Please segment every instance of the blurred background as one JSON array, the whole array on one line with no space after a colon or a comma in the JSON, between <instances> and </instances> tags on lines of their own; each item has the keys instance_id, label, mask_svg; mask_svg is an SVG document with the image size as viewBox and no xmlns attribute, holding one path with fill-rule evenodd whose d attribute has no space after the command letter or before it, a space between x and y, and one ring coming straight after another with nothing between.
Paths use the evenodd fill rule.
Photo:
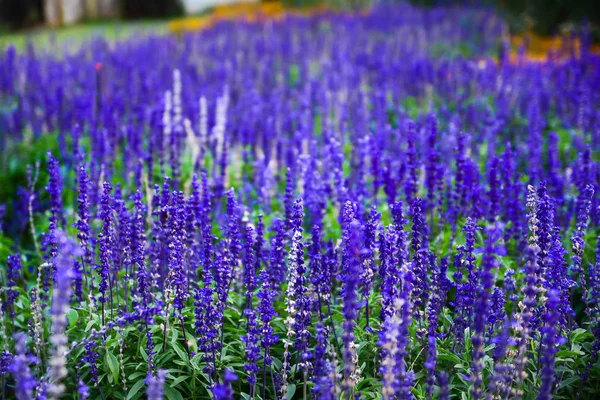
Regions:
<instances>
[{"instance_id":1,"label":"blurred background","mask_svg":"<svg viewBox=\"0 0 600 400\"><path fill-rule=\"evenodd\" d=\"M237 0L0 0L0 34L12 32L25 32L47 27L60 27L87 24L112 24L125 21L149 21L179 18L186 16L199 16L208 14L216 7L222 6L248 8L248 4L266 4L256 0L251 0L241 3ZM563 33L567 30L585 26L591 30L593 38L596 43L600 38L600 0L480 0L476 1L440 0L412 0L411 3L427 6L452 5L465 4L496 8L510 24L511 33L533 32L545 36ZM335 9L354 9L369 8L373 3L369 0L282 0L281 5L287 9L303 9L319 6Z\"/></svg>"}]
</instances>

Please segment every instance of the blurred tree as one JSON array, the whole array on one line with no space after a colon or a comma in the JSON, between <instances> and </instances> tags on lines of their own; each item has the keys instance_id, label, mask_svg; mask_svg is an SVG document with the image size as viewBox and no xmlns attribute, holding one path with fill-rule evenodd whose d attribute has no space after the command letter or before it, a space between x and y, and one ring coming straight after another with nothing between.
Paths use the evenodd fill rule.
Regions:
<instances>
[{"instance_id":1,"label":"blurred tree","mask_svg":"<svg viewBox=\"0 0 600 400\"><path fill-rule=\"evenodd\" d=\"M178 16L183 14L184 10L180 0L122 0L122 16L127 19L148 18L160 18Z\"/></svg>"},{"instance_id":2,"label":"blurred tree","mask_svg":"<svg viewBox=\"0 0 600 400\"><path fill-rule=\"evenodd\" d=\"M29 26L43 22L43 0L0 0L0 24L5 25L11 29L17 29Z\"/></svg>"}]
</instances>

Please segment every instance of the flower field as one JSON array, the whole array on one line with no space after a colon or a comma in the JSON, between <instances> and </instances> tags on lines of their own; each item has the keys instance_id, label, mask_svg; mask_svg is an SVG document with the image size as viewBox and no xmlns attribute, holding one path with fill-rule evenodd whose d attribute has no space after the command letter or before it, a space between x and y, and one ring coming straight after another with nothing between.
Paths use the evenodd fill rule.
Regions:
<instances>
[{"instance_id":1,"label":"flower field","mask_svg":"<svg viewBox=\"0 0 600 400\"><path fill-rule=\"evenodd\" d=\"M74 47L9 47L0 54L0 359L1 399L364 399L599 399L600 395L600 61L584 32L541 61L528 59L523 51L511 57L504 21L489 10L470 8L421 8L379 5L366 14L319 13L310 17L287 15L271 21L220 21L199 32L134 36L118 40L89 39Z\"/></svg>"}]
</instances>

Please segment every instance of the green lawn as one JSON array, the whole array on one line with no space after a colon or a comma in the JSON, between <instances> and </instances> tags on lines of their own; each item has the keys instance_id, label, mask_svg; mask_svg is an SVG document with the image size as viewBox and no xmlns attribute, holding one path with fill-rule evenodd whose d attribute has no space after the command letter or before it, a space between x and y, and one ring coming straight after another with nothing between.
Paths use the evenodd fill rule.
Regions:
<instances>
[{"instance_id":1,"label":"green lawn","mask_svg":"<svg viewBox=\"0 0 600 400\"><path fill-rule=\"evenodd\" d=\"M54 41L63 43L68 42L77 43L95 36L101 36L109 40L116 40L128 37L135 33L161 33L167 31L167 21L159 20L155 21L142 21L134 22L112 21L88 22L62 28L47 28L43 27L17 32L0 33L0 50L13 43L19 50L25 47L28 40L32 40L36 47L46 47Z\"/></svg>"}]
</instances>

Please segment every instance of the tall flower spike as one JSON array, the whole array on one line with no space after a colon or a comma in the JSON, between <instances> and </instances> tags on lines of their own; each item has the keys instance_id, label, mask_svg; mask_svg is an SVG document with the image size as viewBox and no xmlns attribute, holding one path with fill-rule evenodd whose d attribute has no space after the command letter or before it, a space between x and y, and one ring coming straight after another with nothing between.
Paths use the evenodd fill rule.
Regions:
<instances>
[{"instance_id":1,"label":"tall flower spike","mask_svg":"<svg viewBox=\"0 0 600 400\"><path fill-rule=\"evenodd\" d=\"M103 222L103 226L98 238L100 246L100 256L99 254L100 263L95 267L100 277L99 289L100 293L99 301L102 303L102 324L104 327L105 319L105 304L112 296L111 292L107 298L107 293L111 280L110 275L111 271L112 249L113 249L112 242L113 242L112 231L113 211L111 207L112 199L111 193L112 187L110 184L105 182L103 185L103 192L100 204L100 218Z\"/></svg>"},{"instance_id":2,"label":"tall flower spike","mask_svg":"<svg viewBox=\"0 0 600 400\"><path fill-rule=\"evenodd\" d=\"M20 292L14 288L18 287L17 281L23 268L21 260L21 256L20 252L15 254L12 254L7 257L6 282L7 289L6 292L6 301L2 303L2 311L9 313L11 319L15 317L14 303Z\"/></svg>"},{"instance_id":3,"label":"tall flower spike","mask_svg":"<svg viewBox=\"0 0 600 400\"><path fill-rule=\"evenodd\" d=\"M557 345L560 344L559 329L559 306L561 299L558 291L552 289L548 293L547 309L544 319L544 326L541 330L542 337L541 342L542 347L540 353L541 372L542 378L538 400L551 400L553 384L555 380L555 373L554 364L557 351Z\"/></svg>"},{"instance_id":4,"label":"tall flower spike","mask_svg":"<svg viewBox=\"0 0 600 400\"><path fill-rule=\"evenodd\" d=\"M475 303L473 330L474 334L471 340L473 346L471 367L473 371L472 378L473 383L472 394L473 398L477 399L482 396L483 374L483 362L485 342L484 343L486 321L487 323L490 307L491 292L494 285L494 275L492 271L498 266L498 262L495 257L497 242L502 236L501 226L496 224L488 227L486 231L487 237L483 252L482 267L480 273L480 281L477 287L477 295Z\"/></svg>"},{"instance_id":5,"label":"tall flower spike","mask_svg":"<svg viewBox=\"0 0 600 400\"><path fill-rule=\"evenodd\" d=\"M88 267L91 271L93 259L91 247L91 239L90 218L88 191L90 183L85 167L82 164L79 168L79 191L77 199L77 214L78 218L74 225L78 231L77 237L81 248L83 249L82 264L83 273L86 274L86 270Z\"/></svg>"},{"instance_id":6,"label":"tall flower spike","mask_svg":"<svg viewBox=\"0 0 600 400\"><path fill-rule=\"evenodd\" d=\"M361 290L364 301L365 299L366 319L366 329L371 330L369 323L369 300L371 291L371 287L375 273L375 257L376 235L378 228L380 215L375 206L373 206L367 223L365 227L364 238L364 245L361 258L362 260Z\"/></svg>"},{"instance_id":7,"label":"tall flower spike","mask_svg":"<svg viewBox=\"0 0 600 400\"><path fill-rule=\"evenodd\" d=\"M415 276L415 289L413 293L413 301L416 312L423 305L427 303L429 292L428 274L427 270L425 253L427 249L427 244L425 236L424 238L425 222L422 206L422 200L419 198L413 198L411 204L412 225L411 236L412 260L412 269Z\"/></svg>"},{"instance_id":8,"label":"tall flower spike","mask_svg":"<svg viewBox=\"0 0 600 400\"><path fill-rule=\"evenodd\" d=\"M211 390L214 400L234 400L234 392L231 386L232 382L236 381L238 378L236 374L231 370L228 367L225 371L223 379L223 383L219 383L215 384Z\"/></svg>"},{"instance_id":9,"label":"tall flower spike","mask_svg":"<svg viewBox=\"0 0 600 400\"><path fill-rule=\"evenodd\" d=\"M165 380L167 374L167 370L158 369L155 376L150 373L149 372L146 378L146 382L147 388L146 392L148 400L163 400Z\"/></svg>"},{"instance_id":10,"label":"tall flower spike","mask_svg":"<svg viewBox=\"0 0 600 400\"><path fill-rule=\"evenodd\" d=\"M29 367L30 364L36 364L40 361L37 358L32 356L27 353L26 342L26 335L23 333L19 333L15 335L15 343L16 353L10 366L9 370L12 374L15 380L15 395L18 400L34 400L33 393L37 385L37 381L32 374Z\"/></svg>"},{"instance_id":11,"label":"tall flower spike","mask_svg":"<svg viewBox=\"0 0 600 400\"><path fill-rule=\"evenodd\" d=\"M65 385L61 382L68 374L65 355L67 349L68 339L65 332L67 324L67 314L72 291L71 284L74 277L73 268L75 258L80 257L83 253L80 247L73 242L64 232L58 230L57 237L59 252L56 259L57 271L57 279L53 289L51 312L52 324L52 335L50 339L52 346L50 364L50 385L48 389L51 399L58 399L65 392Z\"/></svg>"},{"instance_id":12,"label":"tall flower spike","mask_svg":"<svg viewBox=\"0 0 600 400\"><path fill-rule=\"evenodd\" d=\"M576 229L571 238L573 255L572 260L571 271L578 276L582 290L582 296L583 300L586 305L586 314L589 314L589 310L587 306L588 300L588 292L587 285L585 281L585 272L582 266L582 258L585 248L585 243L584 239L586 232L594 193L594 189L592 185L587 185L578 199L578 208L576 224Z\"/></svg>"},{"instance_id":13,"label":"tall flower spike","mask_svg":"<svg viewBox=\"0 0 600 400\"><path fill-rule=\"evenodd\" d=\"M361 271L360 265L361 261L360 256L362 248L362 230L359 222L356 220L354 212L354 205L350 201L346 202L342 211L343 233L342 239L344 248L344 252L341 276L342 285L341 294L343 300L342 313L344 317L342 338L344 345L343 357L344 359L344 380L342 384L342 388L345 393L351 393L354 383L353 379L356 367L354 360L354 329L358 312L357 307L357 290L359 287Z\"/></svg>"}]
</instances>

